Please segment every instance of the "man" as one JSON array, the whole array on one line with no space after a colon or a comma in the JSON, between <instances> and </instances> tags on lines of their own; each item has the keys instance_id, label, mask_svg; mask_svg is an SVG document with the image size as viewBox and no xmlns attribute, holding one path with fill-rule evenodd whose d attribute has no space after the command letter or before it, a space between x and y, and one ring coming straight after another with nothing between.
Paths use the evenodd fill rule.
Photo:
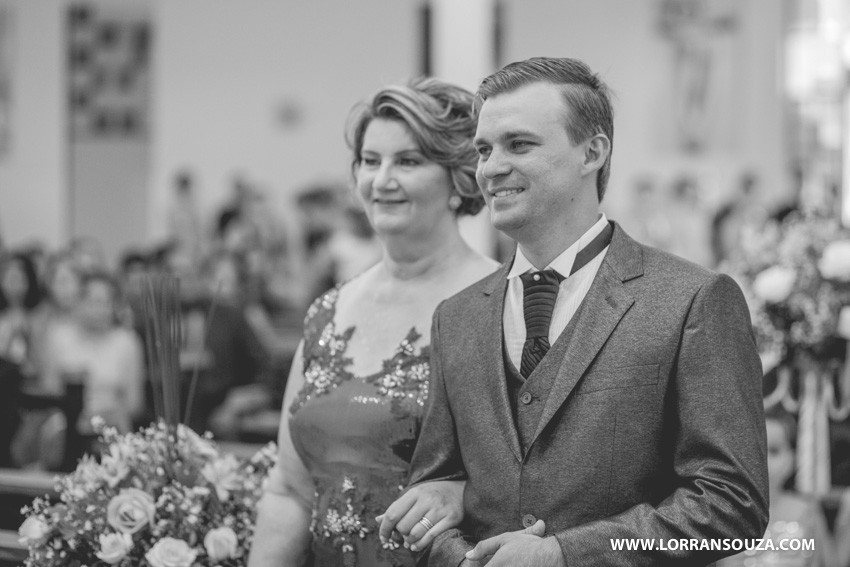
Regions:
<instances>
[{"instance_id":1,"label":"man","mask_svg":"<svg viewBox=\"0 0 850 567\"><path fill-rule=\"evenodd\" d=\"M761 371L744 297L731 279L638 243L598 211L609 178L613 131L612 110L607 87L584 63L571 59L536 58L509 65L484 80L479 89L479 120L475 143L479 156L477 174L494 226L519 242L515 258L496 273L444 302L434 315L431 398L413 461L412 483L444 479L466 479L463 524L437 537L430 551L429 565L545 566L640 565L702 565L735 551L697 549L716 540L761 537L766 525L768 505L765 434L761 393ZM617 551L611 541L617 538L650 538L656 550ZM431 528L426 514L419 532Z\"/></svg>"}]
</instances>

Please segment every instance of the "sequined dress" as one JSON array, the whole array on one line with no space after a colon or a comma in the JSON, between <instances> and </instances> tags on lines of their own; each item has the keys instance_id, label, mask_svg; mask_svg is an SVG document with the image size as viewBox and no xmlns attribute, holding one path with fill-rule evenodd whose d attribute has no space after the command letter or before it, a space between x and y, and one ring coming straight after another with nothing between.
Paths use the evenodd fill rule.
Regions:
<instances>
[{"instance_id":1,"label":"sequined dress","mask_svg":"<svg viewBox=\"0 0 850 567\"><path fill-rule=\"evenodd\" d=\"M317 485L311 524L313 566L372 566L389 567L414 565L413 555L402 547L383 546L378 537L378 524L373 519L398 497L406 480L428 393L429 377L428 346L419 345L422 335L413 328L401 339L391 359L383 361L380 372L367 376L356 376L350 370L352 361L346 354L348 343L357 328L337 329L334 315L340 288L335 288L316 300L307 313L304 330L304 386L289 408L290 432L294 446Z\"/></svg>"}]
</instances>

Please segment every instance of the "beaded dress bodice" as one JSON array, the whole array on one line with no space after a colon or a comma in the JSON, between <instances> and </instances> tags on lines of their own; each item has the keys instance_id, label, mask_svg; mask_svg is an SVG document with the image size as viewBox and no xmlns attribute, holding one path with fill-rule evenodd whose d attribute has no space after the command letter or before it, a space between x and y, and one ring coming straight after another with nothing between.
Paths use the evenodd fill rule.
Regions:
<instances>
[{"instance_id":1,"label":"beaded dress bodice","mask_svg":"<svg viewBox=\"0 0 850 567\"><path fill-rule=\"evenodd\" d=\"M413 557L405 548L382 546L375 517L383 512L399 496L406 481L427 398L430 375L428 346L417 346L422 336L414 327L401 340L391 358L381 361L379 371L369 376L357 376L351 372L352 359L346 353L349 340L357 330L354 326L344 329L336 328L335 317L339 288L335 288L316 300L307 313L304 330L304 386L289 408L290 430L293 443L316 485L311 531L313 535L313 565L376 566L405 566L414 564ZM375 352L387 353L386 345L376 345Z\"/></svg>"}]
</instances>

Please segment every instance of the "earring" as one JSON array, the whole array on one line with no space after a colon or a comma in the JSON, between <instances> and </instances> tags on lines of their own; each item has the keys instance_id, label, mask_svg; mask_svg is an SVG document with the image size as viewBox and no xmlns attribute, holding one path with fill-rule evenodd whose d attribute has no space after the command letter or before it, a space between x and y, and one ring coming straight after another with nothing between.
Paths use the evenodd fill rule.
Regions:
<instances>
[{"instance_id":1,"label":"earring","mask_svg":"<svg viewBox=\"0 0 850 567\"><path fill-rule=\"evenodd\" d=\"M462 203L462 200L460 196L455 194L449 198L448 202L449 208L453 211L457 211L460 207Z\"/></svg>"}]
</instances>

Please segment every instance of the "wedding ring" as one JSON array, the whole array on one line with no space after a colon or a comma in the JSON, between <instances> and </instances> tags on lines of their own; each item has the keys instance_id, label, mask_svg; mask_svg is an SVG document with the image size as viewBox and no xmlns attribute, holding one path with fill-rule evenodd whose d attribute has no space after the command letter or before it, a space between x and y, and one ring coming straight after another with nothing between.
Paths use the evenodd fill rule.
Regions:
<instances>
[{"instance_id":1,"label":"wedding ring","mask_svg":"<svg viewBox=\"0 0 850 567\"><path fill-rule=\"evenodd\" d=\"M426 531L430 531L434 526L430 520L423 516L419 521L418 523L424 526L426 530Z\"/></svg>"}]
</instances>

